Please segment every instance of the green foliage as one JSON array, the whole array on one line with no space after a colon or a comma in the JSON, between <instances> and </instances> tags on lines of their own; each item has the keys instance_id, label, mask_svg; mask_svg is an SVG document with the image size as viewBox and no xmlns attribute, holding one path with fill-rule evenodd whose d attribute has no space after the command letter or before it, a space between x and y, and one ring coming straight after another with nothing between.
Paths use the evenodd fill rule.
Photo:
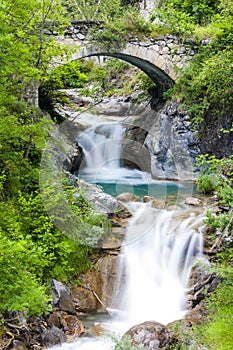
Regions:
<instances>
[{"instance_id":1,"label":"green foliage","mask_svg":"<svg viewBox=\"0 0 233 350\"><path fill-rule=\"evenodd\" d=\"M72 88L78 88L83 87L88 78L86 74L88 70L85 66L85 62L83 65L80 61L74 61L59 66L53 70L47 79L46 83L44 83L44 89L45 87L48 93L51 90L59 89Z\"/></svg>"},{"instance_id":2,"label":"green foliage","mask_svg":"<svg viewBox=\"0 0 233 350\"><path fill-rule=\"evenodd\" d=\"M55 278L66 282L69 281L79 273L91 268L91 263L89 259L89 255L92 251L91 246L81 244L79 241L68 238L59 230L54 225L52 221L54 218L48 217L40 193L34 193L30 194L19 192L17 198L15 197L10 201L0 203L0 230L1 234L0 241L0 263L1 289L0 307L2 311L6 311L19 310L26 311L30 314L34 313L39 314L48 310L48 284L51 279ZM74 197L74 189L70 186L66 185L64 189L67 201L73 212L81 221L93 229L86 238L86 243L93 244L99 240L110 226L106 217L94 213L93 211L83 198L82 194L76 191ZM2 177L2 185L5 180L4 174ZM66 225L70 225L69 224L66 217ZM53 198L50 202L54 203Z\"/></svg>"},{"instance_id":3,"label":"green foliage","mask_svg":"<svg viewBox=\"0 0 233 350\"><path fill-rule=\"evenodd\" d=\"M227 235L229 239L232 239L233 220L233 215L232 211L233 205L233 157L231 156L227 158L218 159L214 156L208 157L208 155L201 155L198 164L204 169L205 173L199 178L198 183L198 189L205 193L215 190L218 196L220 203L228 207L231 209L227 212L220 213L217 215L212 214L212 211L207 211L207 217L206 222L209 226L221 229L222 231L225 230Z\"/></svg>"},{"instance_id":4,"label":"green foliage","mask_svg":"<svg viewBox=\"0 0 233 350\"><path fill-rule=\"evenodd\" d=\"M195 332L199 343L204 345L211 349L220 350L229 350L232 348L233 340L233 301L232 297L233 289L233 272L232 267L228 267L223 269L221 274L224 280L217 288L210 298L208 302L209 314L207 323L203 326L197 327Z\"/></svg>"},{"instance_id":5,"label":"green foliage","mask_svg":"<svg viewBox=\"0 0 233 350\"><path fill-rule=\"evenodd\" d=\"M31 194L31 195L19 193L19 196L10 202L1 204L1 210L0 219L2 232L11 240L19 242L23 241L28 242L33 257L34 265L28 265L29 269L45 282L52 278L56 278L64 280L70 275L75 274L91 266L88 259L89 248L79 246L73 241L69 239L55 227L45 211L41 196L40 194Z\"/></svg>"},{"instance_id":6,"label":"green foliage","mask_svg":"<svg viewBox=\"0 0 233 350\"><path fill-rule=\"evenodd\" d=\"M195 25L205 25L211 22L214 15L218 13L218 8L220 1L218 0L213 1L209 0L200 0L202 1L194 0L195 1L189 0L182 1L180 0L168 0L164 1L160 1L154 15L152 16L152 20L158 16L162 23L169 28L170 32L181 34L180 33L190 32L194 31Z\"/></svg>"},{"instance_id":7,"label":"green foliage","mask_svg":"<svg viewBox=\"0 0 233 350\"><path fill-rule=\"evenodd\" d=\"M45 311L49 311L50 309L49 304L50 298L48 297L47 290L40 282L35 275L35 274L30 271L29 267L35 264L34 257L35 259L35 250L33 251L27 242L23 240L16 242L9 239L0 233L0 308L1 312L18 310L19 311L25 311L29 314L41 314Z\"/></svg>"},{"instance_id":8,"label":"green foliage","mask_svg":"<svg viewBox=\"0 0 233 350\"><path fill-rule=\"evenodd\" d=\"M69 54L69 50L56 43L52 36L46 34L53 32L61 33L68 23L64 16L65 12L59 0L30 1L24 2L20 0L13 1L3 0L0 5L0 14L2 21L0 32L0 76L1 80L0 93L0 231L0 311L24 311L28 314L41 314L50 310L49 281L53 278L68 282L80 272L91 268L89 257L92 248L71 239L64 235L53 223L53 217L49 217L45 209L39 188L39 175L41 156L47 140L52 123L45 118L37 106L37 90L42 82L46 82L54 57L64 58ZM51 79L51 85L57 88L83 86L87 78L84 71L78 63L73 62L56 70ZM103 231L104 221L102 217L95 215L86 202L81 198L69 204L74 207L74 213L80 216L82 223L92 220L92 224L99 236ZM72 197L69 191L66 187L64 191L67 198Z\"/></svg>"},{"instance_id":9,"label":"green foliage","mask_svg":"<svg viewBox=\"0 0 233 350\"><path fill-rule=\"evenodd\" d=\"M107 21L112 21L115 17L119 17L122 13L122 4L121 0L85 0L81 1L64 1L64 4L67 8L69 13L72 18L82 20L91 21L95 20L96 21L102 20Z\"/></svg>"},{"instance_id":10,"label":"green foliage","mask_svg":"<svg viewBox=\"0 0 233 350\"><path fill-rule=\"evenodd\" d=\"M229 181L232 181L233 173L233 156L231 156L224 158L219 159L214 156L210 156L207 154L203 155L200 155L199 159L197 161L197 165L201 167L202 168L204 172L212 173L218 175L221 177L221 174L225 176Z\"/></svg>"},{"instance_id":11,"label":"green foliage","mask_svg":"<svg viewBox=\"0 0 233 350\"><path fill-rule=\"evenodd\" d=\"M197 189L201 192L205 194L209 194L212 193L215 187L212 177L206 174L202 174L198 179L197 184Z\"/></svg>"},{"instance_id":12,"label":"green foliage","mask_svg":"<svg viewBox=\"0 0 233 350\"><path fill-rule=\"evenodd\" d=\"M206 218L205 223L212 227L216 228L220 228L222 231L225 230L225 235L229 240L231 243L232 237L233 221L232 223L233 216L232 212L224 213L219 213L218 215L214 215L211 210L208 210L206 214L207 220ZM228 249L227 244L225 248L226 249Z\"/></svg>"},{"instance_id":13,"label":"green foliage","mask_svg":"<svg viewBox=\"0 0 233 350\"><path fill-rule=\"evenodd\" d=\"M189 67L183 71L183 73L177 85L175 86L173 91L184 101L184 108L186 108L190 114L194 123L198 125L205 120L206 116L216 121L221 120L225 115L231 111L233 100L232 94L233 80L233 68L232 63L233 55L233 51L223 50L211 55L211 53L206 51L196 56Z\"/></svg>"},{"instance_id":14,"label":"green foliage","mask_svg":"<svg viewBox=\"0 0 233 350\"><path fill-rule=\"evenodd\" d=\"M98 31L92 31L92 39L96 42L98 46L101 50L111 52L115 52L124 48L128 39L136 37L143 38L151 33L151 24L138 14L138 9L128 9L122 10L122 13L111 21L106 23L103 28Z\"/></svg>"},{"instance_id":15,"label":"green foliage","mask_svg":"<svg viewBox=\"0 0 233 350\"><path fill-rule=\"evenodd\" d=\"M183 37L192 35L192 41L196 41L199 46L199 53L195 55L190 64L187 68L183 70L179 80L172 90L174 96L182 101L185 109L190 113L192 120L196 125L200 125L206 120L214 120L215 123L221 123L224 117L231 112L233 103L232 91L233 85L233 68L232 64L233 54L232 48L233 38L232 34L233 30L232 5L227 1L216 1L212 2L204 0L200 2L186 1L182 2L178 0L170 2L170 1L161 4L160 10L163 15L164 26L176 33L182 33ZM205 47L198 44L203 39L208 39L209 43ZM184 25L182 29L182 22Z\"/></svg>"}]
</instances>

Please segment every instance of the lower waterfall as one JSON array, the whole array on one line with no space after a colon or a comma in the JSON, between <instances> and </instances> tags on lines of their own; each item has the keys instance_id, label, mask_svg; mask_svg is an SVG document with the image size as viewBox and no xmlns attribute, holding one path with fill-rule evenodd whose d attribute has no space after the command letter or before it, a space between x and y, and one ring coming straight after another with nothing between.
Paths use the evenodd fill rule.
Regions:
<instances>
[{"instance_id":1,"label":"lower waterfall","mask_svg":"<svg viewBox=\"0 0 233 350\"><path fill-rule=\"evenodd\" d=\"M148 205L142 204L136 213L131 223L128 228L126 238L122 248L122 266L120 269L122 275L125 268L125 286L121 288L122 284L121 277L119 280L118 288L116 288L117 298L121 300L120 305L122 312L122 316L121 320L126 322L127 326L131 326L145 321L152 320L165 324L181 318L185 315L186 309L186 299L185 292L187 287L192 266L195 260L201 258L202 254L203 242L201 231L203 216L195 216L187 211L184 218L184 211L178 211L156 210Z\"/></svg>"},{"instance_id":2,"label":"lower waterfall","mask_svg":"<svg viewBox=\"0 0 233 350\"><path fill-rule=\"evenodd\" d=\"M108 333L122 334L134 325L147 321L156 321L166 325L170 322L183 318L187 310L186 305L186 292L192 266L197 260L202 258L203 241L202 237L203 215L181 210L161 211L150 207L149 204L137 203L138 207L131 222L128 227L126 238L121 251L121 264L113 301L114 309L114 316L111 321L107 321L102 323ZM65 344L61 347L56 347L52 349L75 350L114 350L114 344L110 337L98 337L94 339L85 337L72 344Z\"/></svg>"},{"instance_id":3,"label":"lower waterfall","mask_svg":"<svg viewBox=\"0 0 233 350\"><path fill-rule=\"evenodd\" d=\"M111 309L112 319L102 323L107 332L121 335L132 326L147 321L156 321L165 325L175 320L183 318L187 310L186 295L191 270L195 261L202 258L203 242L202 234L203 220L203 214L197 211L191 211L177 207L170 210L159 210L154 208L148 203L130 203L130 209L134 214L128 226L126 236L120 254L120 259L119 273L114 292ZM150 174L122 167L121 162L121 148L123 128L116 124L110 126L104 125L86 131L79 137L78 142L83 149L85 156L85 163L79 174L88 182L108 181L113 182L120 179L139 183L143 183L143 179L152 183ZM78 339L74 344L65 344L53 347L53 349L74 350L114 350L114 343L111 337L101 336L94 339L85 337Z\"/></svg>"}]
</instances>

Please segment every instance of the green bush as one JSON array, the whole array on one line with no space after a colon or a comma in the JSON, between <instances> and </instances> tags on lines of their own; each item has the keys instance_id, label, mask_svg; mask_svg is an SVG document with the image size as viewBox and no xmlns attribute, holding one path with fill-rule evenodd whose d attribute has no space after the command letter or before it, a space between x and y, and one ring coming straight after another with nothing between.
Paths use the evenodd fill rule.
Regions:
<instances>
[{"instance_id":1,"label":"green bush","mask_svg":"<svg viewBox=\"0 0 233 350\"><path fill-rule=\"evenodd\" d=\"M29 315L34 314L40 315L46 311L50 311L49 301L50 301L48 290L41 282L41 281L32 270L37 267L39 267L38 254L35 247L32 243L28 243L26 240L14 241L6 237L0 232L0 308L1 312L10 311L26 311Z\"/></svg>"},{"instance_id":2,"label":"green bush","mask_svg":"<svg viewBox=\"0 0 233 350\"><path fill-rule=\"evenodd\" d=\"M195 333L199 343L202 344L209 349L220 350L228 350L232 349L233 339L233 300L232 296L233 290L233 271L232 267L223 269L221 274L224 281L219 285L215 291L211 296L208 302L208 314L209 314L207 322L204 326L196 327Z\"/></svg>"},{"instance_id":3,"label":"green bush","mask_svg":"<svg viewBox=\"0 0 233 350\"><path fill-rule=\"evenodd\" d=\"M48 216L40 193L34 192L30 194L19 191L17 197L15 196L7 201L0 200L0 308L2 312L7 311L25 311L29 314L40 314L50 310L49 303L50 298L48 293L49 281L54 278L58 279L65 282L69 282L80 273L90 269L92 266L89 256L93 249L91 246L100 240L110 226L108 219L102 215L96 214L83 198L82 193L74 197L74 190L68 183L64 187L65 196L74 216L76 215L84 224L88 224L92 229L85 238L85 244L69 238L57 229L53 223L53 218ZM6 174L1 175L0 190L0 194L4 186L6 179ZM51 205L55 204L56 199L51 198Z\"/></svg>"},{"instance_id":4,"label":"green bush","mask_svg":"<svg viewBox=\"0 0 233 350\"><path fill-rule=\"evenodd\" d=\"M228 207L229 211L228 212L218 213L218 215L213 215L211 211L207 211L207 218L205 222L210 226L221 229L222 231L226 229L228 233L229 237L231 237L233 226L232 218L233 218L232 210L233 206L233 157L231 156L227 158L218 159L214 156L209 157L208 155L201 155L198 161L198 165L202 167L206 171L198 180L198 189L205 193L209 193L214 190L216 191L218 198L220 203Z\"/></svg>"},{"instance_id":5,"label":"green bush","mask_svg":"<svg viewBox=\"0 0 233 350\"><path fill-rule=\"evenodd\" d=\"M214 182L213 181L213 177L209 176L211 175L203 174L198 178L197 185L198 190L204 194L208 194L212 193L215 188Z\"/></svg>"},{"instance_id":6,"label":"green bush","mask_svg":"<svg viewBox=\"0 0 233 350\"><path fill-rule=\"evenodd\" d=\"M188 30L192 24L199 25L205 25L210 22L215 14L218 13L220 1L218 0L213 1L209 0L187 0L183 1L181 0L167 0L165 1L160 1L158 5L157 14L162 21L169 26L170 30L184 31L183 32ZM179 22L179 18L184 25L183 28Z\"/></svg>"},{"instance_id":7,"label":"green bush","mask_svg":"<svg viewBox=\"0 0 233 350\"><path fill-rule=\"evenodd\" d=\"M85 63L78 61L75 61L64 64L63 64L54 69L50 75L47 80L43 85L43 87L49 89L53 90L69 88L78 88L83 87L88 78L86 74L89 69L85 68Z\"/></svg>"},{"instance_id":8,"label":"green bush","mask_svg":"<svg viewBox=\"0 0 233 350\"><path fill-rule=\"evenodd\" d=\"M211 54L211 51L204 51L205 52L196 55L191 64L191 65L184 70L178 82L172 91L183 101L184 107L190 114L193 122L197 125L203 122L206 117L211 118L216 121L221 121L224 116L231 111L233 100L232 92L231 92L233 85L233 66L232 68L233 51L224 50Z\"/></svg>"}]
</instances>

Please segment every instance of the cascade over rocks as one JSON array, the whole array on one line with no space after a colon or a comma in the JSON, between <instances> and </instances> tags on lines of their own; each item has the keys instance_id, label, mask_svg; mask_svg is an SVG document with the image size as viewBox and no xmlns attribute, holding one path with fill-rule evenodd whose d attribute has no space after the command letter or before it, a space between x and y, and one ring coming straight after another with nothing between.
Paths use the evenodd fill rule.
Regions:
<instances>
[{"instance_id":1,"label":"cascade over rocks","mask_svg":"<svg viewBox=\"0 0 233 350\"><path fill-rule=\"evenodd\" d=\"M82 113L78 112L74 112L75 106L71 109L66 107L57 105L56 109L59 114L63 108L62 115L72 121L76 129L76 137L78 132L98 124L116 121L123 122L123 125L126 129L122 142L123 142L122 157L125 166L151 172L154 178L173 180L193 180L197 179L199 169L195 165L196 157L200 154L199 143L191 122L188 113L180 110L179 103L175 101L171 101L161 109L154 108L157 110L152 110L144 106L136 106L128 102L127 97L113 97L103 100L87 112ZM84 158L78 145L76 145L76 152L66 167L68 171L75 172ZM73 91L69 90L67 96L72 99L73 104L76 96L77 106L80 106L80 100L84 97L78 97L78 88ZM93 119L93 112L98 114Z\"/></svg>"}]
</instances>

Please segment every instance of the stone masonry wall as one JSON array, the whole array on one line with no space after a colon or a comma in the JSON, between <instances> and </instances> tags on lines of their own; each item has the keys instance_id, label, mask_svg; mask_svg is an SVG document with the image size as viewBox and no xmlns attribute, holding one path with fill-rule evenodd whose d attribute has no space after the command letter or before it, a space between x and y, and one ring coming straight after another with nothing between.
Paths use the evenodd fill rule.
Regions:
<instances>
[{"instance_id":1,"label":"stone masonry wall","mask_svg":"<svg viewBox=\"0 0 233 350\"><path fill-rule=\"evenodd\" d=\"M189 61L197 51L197 47L192 40L187 40L181 43L175 35L166 35L164 36L160 36L154 39L143 41L136 38L130 40L127 44L125 48L121 50L121 53L132 55L148 61L160 68L170 76L173 80L177 80L179 69L183 69L188 63ZM58 37L57 40L71 46L80 46L76 53L73 55L73 59L100 52L93 42L89 40L89 35L88 33L90 28L99 30L103 27L104 23L102 22L72 21L70 26L66 30L63 37Z\"/></svg>"}]
</instances>

